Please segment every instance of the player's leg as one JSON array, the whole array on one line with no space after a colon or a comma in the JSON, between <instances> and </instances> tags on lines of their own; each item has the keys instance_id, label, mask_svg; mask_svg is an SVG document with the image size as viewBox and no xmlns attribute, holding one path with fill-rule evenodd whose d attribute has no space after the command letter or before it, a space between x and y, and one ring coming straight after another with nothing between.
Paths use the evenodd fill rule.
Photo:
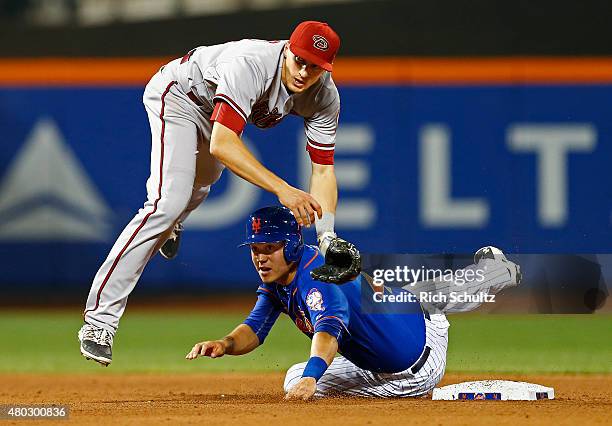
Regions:
<instances>
[{"instance_id":1,"label":"player's leg","mask_svg":"<svg viewBox=\"0 0 612 426\"><path fill-rule=\"evenodd\" d=\"M209 194L211 187L220 177L225 166L210 154L209 144L210 136L212 130L210 122L207 116L203 115L200 110L193 110L194 116L198 123L200 134L196 159L196 174L192 196L186 208L172 228L162 237L159 249L160 254L165 258L171 260L177 256L180 245L181 237L183 230L183 224L187 217L205 201Z\"/></svg>"},{"instance_id":2,"label":"player's leg","mask_svg":"<svg viewBox=\"0 0 612 426\"><path fill-rule=\"evenodd\" d=\"M381 394L373 394L377 390L368 385L373 382L373 374L356 366L345 358L340 356L335 358L317 384L316 396L328 396L338 394L368 396L385 396ZM300 379L306 366L305 362L294 365L287 371L284 383L284 389L287 393Z\"/></svg>"},{"instance_id":3,"label":"player's leg","mask_svg":"<svg viewBox=\"0 0 612 426\"><path fill-rule=\"evenodd\" d=\"M369 397L392 397L397 396L401 389L376 374L358 367L344 357L340 356L335 358L317 384L317 388L315 396L321 397L337 395L347 395ZM287 372L284 382L284 391L288 392L300 379L306 366L305 362L291 366Z\"/></svg>"},{"instance_id":4,"label":"player's leg","mask_svg":"<svg viewBox=\"0 0 612 426\"><path fill-rule=\"evenodd\" d=\"M435 386L440 382L444 374L446 366L446 359L448 344L448 334L449 324L444 314L432 314L425 320L426 330L426 344L425 349L428 353L426 358L422 366L415 365L403 372L390 375L385 378L395 389L400 389L395 396L402 397L416 397L425 395L432 391Z\"/></svg>"},{"instance_id":5,"label":"player's leg","mask_svg":"<svg viewBox=\"0 0 612 426\"><path fill-rule=\"evenodd\" d=\"M339 395L344 395L385 398L401 396L402 387L397 383L393 383L389 378L393 375L383 375L374 373L360 368L345 358L341 356L335 358L317 384L317 388L315 396L320 397ZM306 366L305 362L294 365L287 371L284 383L284 391L288 392L300 379Z\"/></svg>"},{"instance_id":6,"label":"player's leg","mask_svg":"<svg viewBox=\"0 0 612 426\"><path fill-rule=\"evenodd\" d=\"M145 92L145 103L152 131L151 174L147 182L147 201L122 232L95 277L87 301L84 315L85 321L93 329L82 330L80 337L83 343L83 332L102 341L109 355L113 336L126 305L129 296L154 250L160 236L174 224L189 202L192 193L196 167L195 154L197 143L197 127L187 114L183 112L177 98L173 93L173 82L166 81L163 90L159 87L160 79L159 75L152 80Z\"/></svg>"},{"instance_id":7,"label":"player's leg","mask_svg":"<svg viewBox=\"0 0 612 426\"><path fill-rule=\"evenodd\" d=\"M211 186L209 185L203 187L194 187L190 201L188 203L186 208L171 228L162 235L154 253L154 254L158 251L165 259L172 260L178 255L183 228L183 222L186 220L190 213L200 206L202 202L206 199L210 191Z\"/></svg>"},{"instance_id":8,"label":"player's leg","mask_svg":"<svg viewBox=\"0 0 612 426\"><path fill-rule=\"evenodd\" d=\"M454 271L453 275L438 276L434 279L417 282L403 287L409 291L418 295L422 292L437 296L442 295L442 298L438 297L434 301L422 302L426 309L432 312L437 311L447 313L467 312L478 308L485 300L485 295L494 295L506 288L517 286L521 280L521 273L519 265L509 261L501 251L493 247L484 247L475 254L475 263L465 268ZM451 293L461 297L451 297Z\"/></svg>"}]
</instances>

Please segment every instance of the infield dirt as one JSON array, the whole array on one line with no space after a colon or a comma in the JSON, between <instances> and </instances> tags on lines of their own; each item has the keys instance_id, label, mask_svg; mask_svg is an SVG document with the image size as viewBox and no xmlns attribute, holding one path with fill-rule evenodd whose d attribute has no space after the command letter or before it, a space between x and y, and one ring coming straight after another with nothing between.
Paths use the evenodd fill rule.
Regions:
<instances>
[{"instance_id":1,"label":"infield dirt","mask_svg":"<svg viewBox=\"0 0 612 426\"><path fill-rule=\"evenodd\" d=\"M612 410L612 375L544 375L540 376L464 374L448 374L440 385L463 381L495 378L533 382L555 387L556 400L521 402L496 402L492 401L458 402L432 401L428 399L369 399L344 397L321 399L309 402L288 402L283 399L282 386L283 374L238 374L166 375L162 374L140 375L121 375L109 373L92 375L28 374L0 374L0 404L67 404L70 408L70 420L64 423L83 424L191 424L222 425L231 424L250 425L331 424L338 426L373 424L396 425L418 424L447 425L492 425L543 424L566 425L608 424ZM23 421L0 421L3 424L24 424ZM48 420L34 423L49 424Z\"/></svg>"}]
</instances>

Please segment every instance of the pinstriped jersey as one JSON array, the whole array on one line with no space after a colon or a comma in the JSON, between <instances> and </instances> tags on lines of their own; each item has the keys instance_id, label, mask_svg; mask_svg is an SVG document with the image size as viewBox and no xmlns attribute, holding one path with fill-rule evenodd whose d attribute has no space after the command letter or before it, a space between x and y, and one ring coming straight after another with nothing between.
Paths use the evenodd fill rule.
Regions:
<instances>
[{"instance_id":1,"label":"pinstriped jersey","mask_svg":"<svg viewBox=\"0 0 612 426\"><path fill-rule=\"evenodd\" d=\"M375 310L367 308L367 300L371 300L371 287L365 282L362 290L360 278L341 285L329 284L314 280L310 275L310 271L323 264L324 260L316 247L306 246L293 282L285 286L274 284L261 284L257 290L258 300L249 317L244 321L257 335L261 345L281 312L287 314L301 331L311 339L316 332L327 332L338 339L339 352L358 367L378 373L394 373L406 370L416 362L423 352L425 344L425 319L423 311L418 301L407 302L400 308L382 306Z\"/></svg>"},{"instance_id":2,"label":"pinstriped jersey","mask_svg":"<svg viewBox=\"0 0 612 426\"><path fill-rule=\"evenodd\" d=\"M260 128L269 128L275 126L286 116L292 114L303 117L309 153L326 157L333 157L333 153L340 108L340 98L330 73L324 72L319 81L303 93L297 94L289 93L283 83L281 75L283 66L285 41L241 40L218 45L198 47L184 56L178 69L179 81L183 90L192 92L202 104L205 109L212 114L216 103L225 102L240 118L243 124L249 122Z\"/></svg>"}]
</instances>

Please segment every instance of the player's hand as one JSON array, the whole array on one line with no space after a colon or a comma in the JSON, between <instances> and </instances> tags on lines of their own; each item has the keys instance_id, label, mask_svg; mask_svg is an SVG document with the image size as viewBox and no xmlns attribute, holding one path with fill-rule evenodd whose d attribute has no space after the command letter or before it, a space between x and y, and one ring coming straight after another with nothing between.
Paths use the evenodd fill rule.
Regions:
<instances>
[{"instance_id":1,"label":"player's hand","mask_svg":"<svg viewBox=\"0 0 612 426\"><path fill-rule=\"evenodd\" d=\"M213 358L217 358L223 356L226 352L227 347L225 341L221 340L215 341L207 341L201 342L196 344L191 351L187 354L185 358L189 360L195 359L199 357L206 356Z\"/></svg>"},{"instance_id":2,"label":"player's hand","mask_svg":"<svg viewBox=\"0 0 612 426\"><path fill-rule=\"evenodd\" d=\"M343 284L356 278L361 273L361 256L357 248L351 243L337 237L334 237L328 242L321 241L321 246L326 245L325 250L325 264L315 269L310 272L312 278L316 280L336 284Z\"/></svg>"},{"instance_id":3,"label":"player's hand","mask_svg":"<svg viewBox=\"0 0 612 426\"><path fill-rule=\"evenodd\" d=\"M290 400L308 400L315 394L316 390L316 380L312 377L302 377L300 381L293 386L286 394L285 399Z\"/></svg>"},{"instance_id":4,"label":"player's hand","mask_svg":"<svg viewBox=\"0 0 612 426\"><path fill-rule=\"evenodd\" d=\"M288 185L280 190L277 195L280 203L290 209L300 225L308 227L315 222L315 213L318 218L321 218L323 213L320 204L315 200L313 196L306 192L300 190L289 185Z\"/></svg>"}]
</instances>

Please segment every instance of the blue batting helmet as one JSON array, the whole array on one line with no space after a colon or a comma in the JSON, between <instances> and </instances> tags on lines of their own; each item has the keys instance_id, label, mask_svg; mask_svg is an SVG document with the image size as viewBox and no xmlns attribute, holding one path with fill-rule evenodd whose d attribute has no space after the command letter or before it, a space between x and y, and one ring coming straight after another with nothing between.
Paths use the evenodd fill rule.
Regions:
<instances>
[{"instance_id":1,"label":"blue batting helmet","mask_svg":"<svg viewBox=\"0 0 612 426\"><path fill-rule=\"evenodd\" d=\"M284 253L285 261L290 262L300 261L304 248L302 233L301 228L291 211L287 208L282 206L271 206L262 208L252 213L249 217L246 223L246 240L239 246L249 245L255 243L280 242L285 241Z\"/></svg>"}]
</instances>

